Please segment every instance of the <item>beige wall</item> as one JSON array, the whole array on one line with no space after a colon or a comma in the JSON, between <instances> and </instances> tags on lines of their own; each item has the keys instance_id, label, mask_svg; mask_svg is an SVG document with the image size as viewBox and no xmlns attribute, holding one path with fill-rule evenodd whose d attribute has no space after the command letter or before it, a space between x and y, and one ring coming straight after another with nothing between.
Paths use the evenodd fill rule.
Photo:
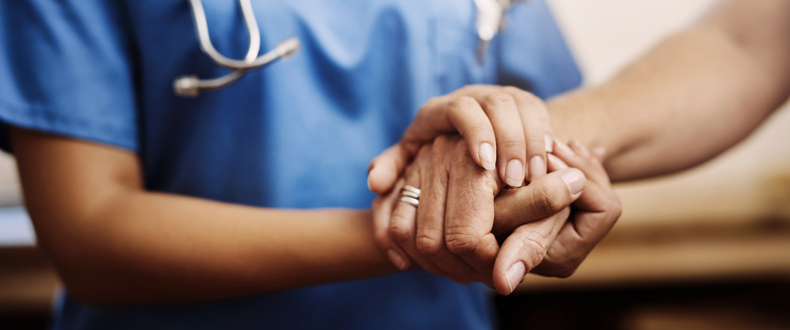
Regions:
<instances>
[{"instance_id":1,"label":"beige wall","mask_svg":"<svg viewBox=\"0 0 790 330\"><path fill-rule=\"evenodd\" d=\"M691 217L703 217L713 219L735 219L765 211L765 205L774 202L770 197L775 191L765 187L776 176L790 176L790 107L786 106L771 117L769 121L745 141L708 164L678 175L645 183L623 185L617 189L624 205L623 225L639 221L682 221ZM548 0L555 13L585 75L585 84L600 83L615 74L619 69L645 52L666 36L694 22L716 1L709 0L599 0L595 1L573 0Z\"/></svg>"},{"instance_id":2,"label":"beige wall","mask_svg":"<svg viewBox=\"0 0 790 330\"><path fill-rule=\"evenodd\" d=\"M752 213L760 210L765 202L762 191L764 185L773 173L790 173L790 110L786 107L777 113L760 130L734 149L710 163L677 176L648 183L631 184L619 187L619 191L624 203L623 223L661 219L683 218L699 214L733 217L745 212ZM653 46L663 37L689 24L702 14L715 1L709 0L599 0L595 1L577 0L549 0L585 75L587 84L599 83L616 73L618 69ZM0 158L0 206L20 203L18 183L12 158L4 154Z\"/></svg>"}]
</instances>

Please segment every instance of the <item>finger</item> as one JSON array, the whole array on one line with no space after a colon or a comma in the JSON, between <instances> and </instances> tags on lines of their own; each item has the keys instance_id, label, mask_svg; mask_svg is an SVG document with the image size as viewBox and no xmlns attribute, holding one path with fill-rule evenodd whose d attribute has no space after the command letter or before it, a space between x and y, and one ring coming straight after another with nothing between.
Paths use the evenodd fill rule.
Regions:
<instances>
[{"instance_id":1,"label":"finger","mask_svg":"<svg viewBox=\"0 0 790 330\"><path fill-rule=\"evenodd\" d=\"M595 196L605 196L606 191L600 191L601 187L596 185L585 188L585 192L578 202L593 203L599 205L610 204L606 208L611 211L599 212L593 212L577 210L561 230L549 249L545 259L533 272L548 276L567 277L573 274L580 264L613 227L620 214L618 200L614 200L615 206L612 201L601 203L603 202L587 201Z\"/></svg>"},{"instance_id":2,"label":"finger","mask_svg":"<svg viewBox=\"0 0 790 330\"><path fill-rule=\"evenodd\" d=\"M453 95L431 99L423 106L405 132L400 142L383 153L372 161L369 167L368 187L373 191L380 194L389 190L403 169L412 159L422 145L429 143L442 134L458 132L466 141L469 152L479 166L491 170L495 169L496 159L496 140L493 128L488 117L475 99L469 96L459 96Z\"/></svg>"},{"instance_id":3,"label":"finger","mask_svg":"<svg viewBox=\"0 0 790 330\"><path fill-rule=\"evenodd\" d=\"M550 173L524 187L517 189L504 190L495 198L496 218L492 232L500 237L506 236L517 227L523 224L545 218L557 213L571 205L582 193L585 188L585 176L579 169L569 168Z\"/></svg>"},{"instance_id":4,"label":"finger","mask_svg":"<svg viewBox=\"0 0 790 330\"><path fill-rule=\"evenodd\" d=\"M602 163L605 161L606 157L606 148L602 147L596 147L591 150L592 155L600 162Z\"/></svg>"},{"instance_id":5,"label":"finger","mask_svg":"<svg viewBox=\"0 0 790 330\"><path fill-rule=\"evenodd\" d=\"M597 159L593 158L587 149L576 140L572 140L570 144L574 145L574 149L563 143L555 140L555 155L569 166L582 170L589 179L599 184L606 186L610 186L610 181L603 167Z\"/></svg>"},{"instance_id":6,"label":"finger","mask_svg":"<svg viewBox=\"0 0 790 330\"><path fill-rule=\"evenodd\" d=\"M375 193L379 194L383 194L389 191L400 176L405 166L411 161L412 155L399 143L387 149L381 154L372 160L368 168L368 188Z\"/></svg>"},{"instance_id":7,"label":"finger","mask_svg":"<svg viewBox=\"0 0 790 330\"><path fill-rule=\"evenodd\" d=\"M549 248L542 262L532 270L532 273L545 276L552 276L564 278L571 276L586 257L590 251L580 248L579 243L580 241L573 227L573 220L566 222Z\"/></svg>"},{"instance_id":8,"label":"finger","mask_svg":"<svg viewBox=\"0 0 790 330\"><path fill-rule=\"evenodd\" d=\"M403 250L396 244L392 240L389 235L389 229L391 216L398 196L398 192L405 183L401 179L395 186L393 190L386 195L380 196L375 199L373 203L372 211L374 231L374 237L377 244L385 253L392 263L399 269L404 270L411 267L411 261Z\"/></svg>"},{"instance_id":9,"label":"finger","mask_svg":"<svg viewBox=\"0 0 790 330\"><path fill-rule=\"evenodd\" d=\"M500 177L511 187L519 187L523 185L525 179L526 155L526 142L518 107L513 96L501 90L495 90L477 98L492 124L497 141L497 162ZM543 136L541 131L541 144L540 149L544 151L545 147L542 141Z\"/></svg>"},{"instance_id":10,"label":"finger","mask_svg":"<svg viewBox=\"0 0 790 330\"><path fill-rule=\"evenodd\" d=\"M616 195L612 193L611 188L605 187L595 184L590 184L585 188L585 192L574 205L577 207L578 215L574 217L574 229L580 239L584 241L592 242L593 247L610 230L614 223L620 215L620 202Z\"/></svg>"},{"instance_id":11,"label":"finger","mask_svg":"<svg viewBox=\"0 0 790 330\"><path fill-rule=\"evenodd\" d=\"M422 255L417 250L415 242L417 207L401 200L400 191L397 191L399 197L392 214L389 230L389 234L394 242L416 263L426 271L433 274L446 277L464 283L468 281L445 271L429 259ZM431 146L424 146L419 152L414 162L409 168L405 176L405 184L419 189L423 175L422 170L430 167L430 160Z\"/></svg>"},{"instance_id":12,"label":"finger","mask_svg":"<svg viewBox=\"0 0 790 330\"><path fill-rule=\"evenodd\" d=\"M429 175L422 175L422 189L420 197L421 205L418 209L416 240L417 250L423 254L437 254L444 246L444 222L449 171L445 157L449 157L453 147L457 140L442 134L434 141L432 151L432 162L428 168L422 170Z\"/></svg>"},{"instance_id":13,"label":"finger","mask_svg":"<svg viewBox=\"0 0 790 330\"><path fill-rule=\"evenodd\" d=\"M509 295L523 279L526 274L541 263L549 248L569 215L569 209L565 208L560 212L547 218L520 226L503 243L494 267L493 279L494 287L500 294Z\"/></svg>"},{"instance_id":14,"label":"finger","mask_svg":"<svg viewBox=\"0 0 790 330\"><path fill-rule=\"evenodd\" d=\"M526 156L529 161L528 166L528 177L529 181L534 181L546 174L547 166L546 152L549 139L547 137L550 130L548 111L543 101L539 98L530 93L514 87L506 87L505 90L509 92L514 98L518 109L526 143Z\"/></svg>"},{"instance_id":15,"label":"finger","mask_svg":"<svg viewBox=\"0 0 790 330\"><path fill-rule=\"evenodd\" d=\"M420 204L417 210L417 225L415 243L417 252L444 271L466 282L473 281L481 281L490 282L490 273L480 274L457 256L452 254L445 248L444 235L444 223L446 192L449 171L446 158L453 148L460 140L460 136L452 137L443 135L436 138L431 149L431 162L425 162L421 155L415 162L415 166L420 166L421 189Z\"/></svg>"},{"instance_id":16,"label":"finger","mask_svg":"<svg viewBox=\"0 0 790 330\"><path fill-rule=\"evenodd\" d=\"M552 154L548 154L547 156L548 162L548 171L552 172L561 170L569 168L569 166L564 162L556 156Z\"/></svg>"},{"instance_id":17,"label":"finger","mask_svg":"<svg viewBox=\"0 0 790 330\"><path fill-rule=\"evenodd\" d=\"M597 183L605 187L611 187L611 181L601 161L582 144L577 140L572 140L571 142L573 150L574 150L579 154L587 155L585 160L584 158L585 168L576 167L586 173L589 172L589 177Z\"/></svg>"},{"instance_id":18,"label":"finger","mask_svg":"<svg viewBox=\"0 0 790 330\"><path fill-rule=\"evenodd\" d=\"M416 149L421 145L432 141L441 134L458 132L465 140L470 154L478 165L489 170L495 170L497 141L490 121L480 104L473 97L455 94L433 99L426 103L420 110L412 123L407 129L402 140L408 150Z\"/></svg>"},{"instance_id":19,"label":"finger","mask_svg":"<svg viewBox=\"0 0 790 330\"><path fill-rule=\"evenodd\" d=\"M448 181L447 204L445 220L445 237L447 250L458 256L479 272L490 274L498 249L498 245L494 236L490 232L493 224L494 212L494 196L499 189L495 173L477 168L468 156L466 158L462 149L454 153L457 157L452 159Z\"/></svg>"}]
</instances>

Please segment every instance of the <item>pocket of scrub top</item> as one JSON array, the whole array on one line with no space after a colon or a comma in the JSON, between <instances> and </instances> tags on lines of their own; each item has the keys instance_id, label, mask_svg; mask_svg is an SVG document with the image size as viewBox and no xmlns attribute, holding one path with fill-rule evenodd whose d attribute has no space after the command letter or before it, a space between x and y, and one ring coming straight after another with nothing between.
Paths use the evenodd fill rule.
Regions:
<instances>
[{"instance_id":1,"label":"pocket of scrub top","mask_svg":"<svg viewBox=\"0 0 790 330\"><path fill-rule=\"evenodd\" d=\"M439 14L435 20L434 42L436 53L436 77L440 94L446 94L466 85L473 84L492 84L496 82L496 65L495 44L499 38L494 38L488 46L487 52L482 64L478 62L476 56L479 38L475 28L475 10L471 10L471 15L459 15L457 11L450 11Z\"/></svg>"}]
</instances>

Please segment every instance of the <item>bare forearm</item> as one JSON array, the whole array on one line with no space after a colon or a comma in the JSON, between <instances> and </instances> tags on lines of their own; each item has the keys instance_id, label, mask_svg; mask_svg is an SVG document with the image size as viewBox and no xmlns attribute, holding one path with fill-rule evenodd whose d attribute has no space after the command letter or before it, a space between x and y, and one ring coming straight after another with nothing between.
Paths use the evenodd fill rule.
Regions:
<instances>
[{"instance_id":1,"label":"bare forearm","mask_svg":"<svg viewBox=\"0 0 790 330\"><path fill-rule=\"evenodd\" d=\"M562 138L578 138L588 145L606 147L608 155L606 164L613 180L629 180L681 170L708 160L739 141L747 135L787 98L790 88L790 61L781 58L782 54L790 56L790 28L784 19L779 19L771 13L757 11L746 17L734 17L745 2L731 1L722 5L698 25L668 39L605 84L558 97L549 103L557 135ZM772 21L762 32L760 27L738 26L739 21ZM786 3L771 0L776 13L790 14ZM750 34L769 36L758 37Z\"/></svg>"},{"instance_id":2,"label":"bare forearm","mask_svg":"<svg viewBox=\"0 0 790 330\"><path fill-rule=\"evenodd\" d=\"M92 217L72 222L46 239L50 245L55 244L59 250L53 252L67 286L77 298L91 303L114 304L201 301L380 275L395 270L375 246L368 211L332 210L305 211L265 209L241 206L166 194L137 192L119 194L104 202Z\"/></svg>"}]
</instances>

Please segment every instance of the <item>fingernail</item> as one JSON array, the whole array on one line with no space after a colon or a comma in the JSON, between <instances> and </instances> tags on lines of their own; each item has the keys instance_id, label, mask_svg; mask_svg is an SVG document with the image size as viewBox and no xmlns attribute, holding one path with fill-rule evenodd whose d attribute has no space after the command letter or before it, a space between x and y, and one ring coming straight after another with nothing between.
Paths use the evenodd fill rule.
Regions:
<instances>
[{"instance_id":1,"label":"fingernail","mask_svg":"<svg viewBox=\"0 0 790 330\"><path fill-rule=\"evenodd\" d=\"M552 154L547 154L548 162L555 171L569 168L567 164L566 164L556 156Z\"/></svg>"},{"instance_id":2,"label":"fingernail","mask_svg":"<svg viewBox=\"0 0 790 330\"><path fill-rule=\"evenodd\" d=\"M606 153L606 149L603 147L597 147L591 150L592 154L599 158L603 158Z\"/></svg>"},{"instance_id":3,"label":"fingernail","mask_svg":"<svg viewBox=\"0 0 790 330\"><path fill-rule=\"evenodd\" d=\"M388 249L386 253L388 257L394 265L398 268L402 270L405 270L406 265L406 261L405 260L398 252L393 249Z\"/></svg>"},{"instance_id":4,"label":"fingernail","mask_svg":"<svg viewBox=\"0 0 790 330\"><path fill-rule=\"evenodd\" d=\"M483 167L487 170L495 170L495 158L493 146L487 142L483 142L480 146L479 151L479 157L482 163Z\"/></svg>"},{"instance_id":5,"label":"fingernail","mask_svg":"<svg viewBox=\"0 0 790 330\"><path fill-rule=\"evenodd\" d=\"M515 159L508 162L506 170L506 182L509 186L514 187L518 187L522 186L524 180L523 163L519 160Z\"/></svg>"},{"instance_id":6,"label":"fingernail","mask_svg":"<svg viewBox=\"0 0 790 330\"><path fill-rule=\"evenodd\" d=\"M566 185L573 198L578 197L581 193L584 187L585 181L585 176L580 170L573 168L570 169L565 171L559 175Z\"/></svg>"},{"instance_id":7,"label":"fingernail","mask_svg":"<svg viewBox=\"0 0 790 330\"><path fill-rule=\"evenodd\" d=\"M555 153L566 156L574 156L575 154L566 144L560 141L555 139L556 143L556 146Z\"/></svg>"},{"instance_id":8,"label":"fingernail","mask_svg":"<svg viewBox=\"0 0 790 330\"><path fill-rule=\"evenodd\" d=\"M541 156L533 156L530 160L529 170L530 174L530 182L536 180L546 174L546 164Z\"/></svg>"},{"instance_id":9,"label":"fingernail","mask_svg":"<svg viewBox=\"0 0 790 330\"><path fill-rule=\"evenodd\" d=\"M508 281L509 291L512 293L517 286L522 282L526 274L526 270L525 266L523 262L519 261L512 266L506 273L506 277Z\"/></svg>"},{"instance_id":10,"label":"fingernail","mask_svg":"<svg viewBox=\"0 0 790 330\"><path fill-rule=\"evenodd\" d=\"M572 142L575 148L579 150L581 154L588 157L590 156L590 152L588 150L579 140L575 139L574 139L570 142Z\"/></svg>"},{"instance_id":11,"label":"fingernail","mask_svg":"<svg viewBox=\"0 0 790 330\"><path fill-rule=\"evenodd\" d=\"M549 153L553 152L553 138L548 134L544 134L545 150Z\"/></svg>"}]
</instances>

